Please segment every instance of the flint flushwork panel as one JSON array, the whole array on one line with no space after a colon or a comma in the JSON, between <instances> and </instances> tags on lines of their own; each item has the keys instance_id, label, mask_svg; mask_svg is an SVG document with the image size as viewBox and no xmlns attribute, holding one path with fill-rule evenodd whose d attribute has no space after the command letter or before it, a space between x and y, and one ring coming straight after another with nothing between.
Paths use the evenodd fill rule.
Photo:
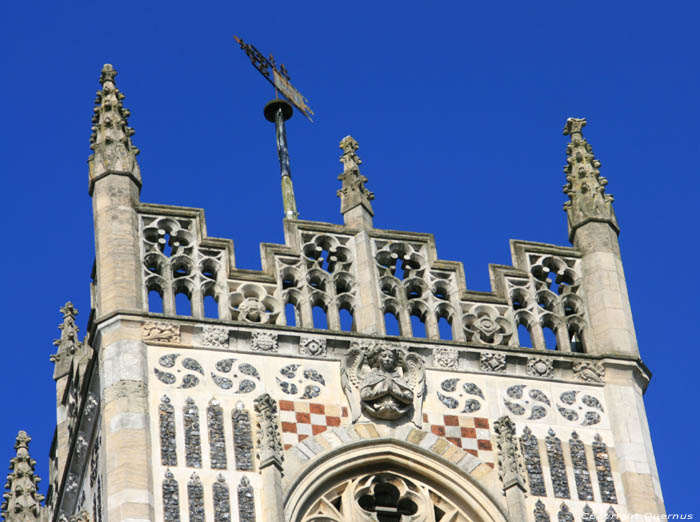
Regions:
<instances>
[{"instance_id":1,"label":"flint flushwork panel","mask_svg":"<svg viewBox=\"0 0 700 522\"><path fill-rule=\"evenodd\" d=\"M520 440L522 451L528 476L528 480L530 488L530 493L534 496L546 496L546 491L537 438L533 434L529 427L525 427Z\"/></svg>"},{"instance_id":2,"label":"flint flushwork panel","mask_svg":"<svg viewBox=\"0 0 700 522\"><path fill-rule=\"evenodd\" d=\"M612 474L609 456L606 444L602 440L599 434L596 434L592 447L594 456L597 473L598 482L600 487L601 501L605 503L617 504L617 498L616 491Z\"/></svg>"},{"instance_id":3,"label":"flint flushwork panel","mask_svg":"<svg viewBox=\"0 0 700 522\"><path fill-rule=\"evenodd\" d=\"M573 515L566 504L562 503L560 509L558 513L558 522L574 522L575 520Z\"/></svg>"},{"instance_id":4,"label":"flint flushwork panel","mask_svg":"<svg viewBox=\"0 0 700 522\"><path fill-rule=\"evenodd\" d=\"M593 494L588 464L585 451L585 447L583 443L576 432L573 432L569 443L572 462L574 470L575 483L579 500L593 500Z\"/></svg>"},{"instance_id":5,"label":"flint flushwork panel","mask_svg":"<svg viewBox=\"0 0 700 522\"><path fill-rule=\"evenodd\" d=\"M236 406L232 413L232 417L234 444L236 470L241 471L253 471L253 460L252 453L253 449L252 434L250 416L248 410L243 409L243 404L239 402Z\"/></svg>"},{"instance_id":6,"label":"flint flushwork panel","mask_svg":"<svg viewBox=\"0 0 700 522\"><path fill-rule=\"evenodd\" d=\"M593 512L593 511L589 505L585 505L583 509L582 520L584 522L597 522L597 518Z\"/></svg>"},{"instance_id":7,"label":"flint flushwork panel","mask_svg":"<svg viewBox=\"0 0 700 522\"><path fill-rule=\"evenodd\" d=\"M173 475L170 471L167 471L162 486L164 518L165 522L180 522L180 514L179 497L178 484Z\"/></svg>"},{"instance_id":8,"label":"flint flushwork panel","mask_svg":"<svg viewBox=\"0 0 700 522\"><path fill-rule=\"evenodd\" d=\"M244 476L241 480L237 488L238 501L239 521L242 522L255 522L255 515L254 494L253 489L248 478Z\"/></svg>"},{"instance_id":9,"label":"flint flushwork panel","mask_svg":"<svg viewBox=\"0 0 700 522\"><path fill-rule=\"evenodd\" d=\"M175 417L174 408L169 398L164 395L161 400L159 407L160 435L161 453L161 463L165 466L177 466L176 442L175 421Z\"/></svg>"},{"instance_id":10,"label":"flint flushwork panel","mask_svg":"<svg viewBox=\"0 0 700 522\"><path fill-rule=\"evenodd\" d=\"M223 476L219 474L216 481L213 485L214 522L230 522L231 518L230 499L230 495L229 488Z\"/></svg>"},{"instance_id":11,"label":"flint flushwork panel","mask_svg":"<svg viewBox=\"0 0 700 522\"><path fill-rule=\"evenodd\" d=\"M560 439L556 437L554 431L550 429L545 439L546 446L554 493L555 498L570 498L570 493L561 443Z\"/></svg>"},{"instance_id":12,"label":"flint flushwork panel","mask_svg":"<svg viewBox=\"0 0 700 522\"><path fill-rule=\"evenodd\" d=\"M544 503L540 500L538 500L535 505L534 513L534 522L551 522L550 516L546 510Z\"/></svg>"},{"instance_id":13,"label":"flint flushwork panel","mask_svg":"<svg viewBox=\"0 0 700 522\"><path fill-rule=\"evenodd\" d=\"M189 522L205 522L204 505L204 495L203 486L198 476L194 473L193 473L187 485L189 513Z\"/></svg>"},{"instance_id":14,"label":"flint flushwork panel","mask_svg":"<svg viewBox=\"0 0 700 522\"><path fill-rule=\"evenodd\" d=\"M226 469L227 465L223 420L223 409L218 402L214 401L207 407L207 417L209 434L211 469Z\"/></svg>"},{"instance_id":15,"label":"flint flushwork panel","mask_svg":"<svg viewBox=\"0 0 700 522\"><path fill-rule=\"evenodd\" d=\"M192 399L188 398L183 409L183 414L185 437L185 448L186 464L188 467L201 468L202 464L201 451L201 438L199 418L199 410Z\"/></svg>"}]
</instances>

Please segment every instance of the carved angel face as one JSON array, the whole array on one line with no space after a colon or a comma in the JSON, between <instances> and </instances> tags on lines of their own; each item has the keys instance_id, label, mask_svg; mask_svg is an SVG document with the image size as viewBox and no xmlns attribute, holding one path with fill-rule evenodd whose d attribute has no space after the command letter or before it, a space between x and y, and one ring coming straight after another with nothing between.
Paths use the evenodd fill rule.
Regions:
<instances>
[{"instance_id":1,"label":"carved angel face","mask_svg":"<svg viewBox=\"0 0 700 522\"><path fill-rule=\"evenodd\" d=\"M394 369L395 365L395 356L392 350L388 349L383 349L379 354L378 359L379 367L386 371L390 371Z\"/></svg>"}]
</instances>

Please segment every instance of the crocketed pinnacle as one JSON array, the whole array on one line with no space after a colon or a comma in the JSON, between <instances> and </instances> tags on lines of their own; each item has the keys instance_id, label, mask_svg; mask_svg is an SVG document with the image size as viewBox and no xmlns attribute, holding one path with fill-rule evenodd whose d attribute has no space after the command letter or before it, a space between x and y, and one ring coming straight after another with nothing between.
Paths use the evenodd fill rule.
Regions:
<instances>
[{"instance_id":1,"label":"crocketed pinnacle","mask_svg":"<svg viewBox=\"0 0 700 522\"><path fill-rule=\"evenodd\" d=\"M101 71L100 81L102 89L96 93L94 112L91 131L90 146L94 153L89 157L90 173L90 193L96 180L105 175L110 174L126 175L132 177L140 187L141 183L140 171L136 158L140 150L133 146L131 138L135 131L128 126L129 110L123 107L122 101L125 97L115 86L116 71L111 64L105 64Z\"/></svg>"},{"instance_id":2,"label":"crocketed pinnacle","mask_svg":"<svg viewBox=\"0 0 700 522\"><path fill-rule=\"evenodd\" d=\"M5 484L6 491L3 495L4 500L0 508L5 522L15 522L36 521L42 519L42 508L41 503L45 497L37 492L37 485L41 479L34 474L35 462L29 455L28 446L31 439L25 431L19 431L14 447L16 451L16 456L10 460L10 473Z\"/></svg>"},{"instance_id":3,"label":"crocketed pinnacle","mask_svg":"<svg viewBox=\"0 0 700 522\"><path fill-rule=\"evenodd\" d=\"M601 164L594 156L591 145L583 138L582 129L587 123L585 119L569 118L563 131L564 135L569 135L571 140L566 149L567 163L563 168L568 182L563 188L563 192L568 195L569 201L565 202L564 208L568 216L569 240L573 241L576 230L583 225L590 222L599 222L608 223L619 234L619 230L612 204L614 197L605 193L605 186L608 182L606 178L601 176L599 170Z\"/></svg>"},{"instance_id":4,"label":"crocketed pinnacle","mask_svg":"<svg viewBox=\"0 0 700 522\"><path fill-rule=\"evenodd\" d=\"M78 334L79 330L76 324L75 319L78 314L77 310L69 300L60 310L63 316L63 320L59 327L61 334L60 338L53 341L53 345L58 348L56 353L50 356L50 360L55 363L54 374L54 379L58 379L69 372L71 360L76 354L81 355L84 350L84 343L80 342L78 338Z\"/></svg>"},{"instance_id":5,"label":"crocketed pinnacle","mask_svg":"<svg viewBox=\"0 0 700 522\"><path fill-rule=\"evenodd\" d=\"M360 173L359 165L362 163L356 152L359 146L356 140L350 136L347 136L340 141L340 147L343 151L340 160L344 167L343 173L338 176L338 180L342 181L341 189L337 190L337 194L341 199L341 213L345 214L348 211L361 204L372 216L373 212L370 201L374 199L374 194L363 185L369 180Z\"/></svg>"}]
</instances>

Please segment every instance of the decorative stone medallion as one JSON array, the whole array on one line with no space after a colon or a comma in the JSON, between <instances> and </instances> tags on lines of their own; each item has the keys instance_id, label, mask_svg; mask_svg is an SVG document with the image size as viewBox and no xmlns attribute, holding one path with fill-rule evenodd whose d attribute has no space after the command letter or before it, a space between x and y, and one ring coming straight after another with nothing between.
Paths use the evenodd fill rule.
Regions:
<instances>
[{"instance_id":1,"label":"decorative stone medallion","mask_svg":"<svg viewBox=\"0 0 700 522\"><path fill-rule=\"evenodd\" d=\"M255 351L273 352L277 352L278 348L278 343L277 334L269 332L257 331L253 331L251 338L251 349Z\"/></svg>"},{"instance_id":2,"label":"decorative stone medallion","mask_svg":"<svg viewBox=\"0 0 700 522\"><path fill-rule=\"evenodd\" d=\"M142 337L144 341L151 341L164 342L179 343L181 342L180 331L180 325L162 322L150 321L142 324Z\"/></svg>"},{"instance_id":3,"label":"decorative stone medallion","mask_svg":"<svg viewBox=\"0 0 700 522\"><path fill-rule=\"evenodd\" d=\"M317 357L325 357L327 353L326 341L325 339L311 338L301 338L300 343L299 350L301 355L309 355Z\"/></svg>"},{"instance_id":4,"label":"decorative stone medallion","mask_svg":"<svg viewBox=\"0 0 700 522\"><path fill-rule=\"evenodd\" d=\"M206 346L221 348L229 348L229 332L226 328L211 326L206 326L203 328L202 343Z\"/></svg>"},{"instance_id":5,"label":"decorative stone medallion","mask_svg":"<svg viewBox=\"0 0 700 522\"><path fill-rule=\"evenodd\" d=\"M553 377L553 365L552 360L538 357L532 357L528 358L527 365L527 374L532 376L539 377L544 377L549 378Z\"/></svg>"},{"instance_id":6,"label":"decorative stone medallion","mask_svg":"<svg viewBox=\"0 0 700 522\"><path fill-rule=\"evenodd\" d=\"M480 367L482 371L492 372L497 373L505 373L506 369L506 354L488 353L482 353L480 359Z\"/></svg>"},{"instance_id":7,"label":"decorative stone medallion","mask_svg":"<svg viewBox=\"0 0 700 522\"><path fill-rule=\"evenodd\" d=\"M435 348L433 351L433 361L434 365L442 368L455 369L458 367L458 350L451 348Z\"/></svg>"}]
</instances>

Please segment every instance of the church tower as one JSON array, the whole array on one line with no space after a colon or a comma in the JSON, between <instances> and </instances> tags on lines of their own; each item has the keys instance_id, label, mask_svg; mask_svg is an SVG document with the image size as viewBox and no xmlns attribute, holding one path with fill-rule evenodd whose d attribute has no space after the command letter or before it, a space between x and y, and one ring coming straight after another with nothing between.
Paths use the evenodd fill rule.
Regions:
<instances>
[{"instance_id":1,"label":"church tower","mask_svg":"<svg viewBox=\"0 0 700 522\"><path fill-rule=\"evenodd\" d=\"M511 240L512 266L490 265L491 293L467 290L462 263L439 259L432 234L374 229L372 199L354 138L341 139L340 207L343 225L301 220L292 212L283 219L285 245L262 243L262 271L236 269L232 241L208 236L202 209L140 202L141 174L114 68L105 64L95 102L89 163L89 193L93 202L96 254L87 331L82 341L74 320L79 311L66 302L54 356L57 416L46 505L42 507L26 432L19 432L1 510L6 522L229 522L350 522L361 521L428 522L615 521L634 514L665 513L642 396L651 374L640 360L617 237L621 231L591 146L582 135L585 119L567 119L566 209L570 246Z\"/></svg>"}]
</instances>

